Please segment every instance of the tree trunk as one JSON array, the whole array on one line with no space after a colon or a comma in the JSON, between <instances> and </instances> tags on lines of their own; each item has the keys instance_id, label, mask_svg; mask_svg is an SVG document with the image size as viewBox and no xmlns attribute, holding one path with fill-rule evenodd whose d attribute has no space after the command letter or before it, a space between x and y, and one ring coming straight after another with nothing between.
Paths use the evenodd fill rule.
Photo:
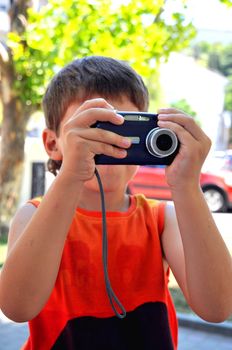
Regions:
<instances>
[{"instance_id":1,"label":"tree trunk","mask_svg":"<svg viewBox=\"0 0 232 350\"><path fill-rule=\"evenodd\" d=\"M13 58L10 50L4 43L3 46L7 54L4 58L0 56L1 78L1 96L3 111L3 116L1 136L0 171L0 233L5 232L14 213L15 213L20 196L24 158L24 143L26 131L26 127L29 116L25 107L21 101L20 96L15 95L14 86L14 82L16 77ZM31 2L30 0L15 0L12 5L9 11L10 23L11 30L21 34L25 30L26 12L28 7Z\"/></svg>"},{"instance_id":2,"label":"tree trunk","mask_svg":"<svg viewBox=\"0 0 232 350\"><path fill-rule=\"evenodd\" d=\"M24 155L24 147L25 133L27 121L21 101L14 95L13 85L14 79L14 69L12 60L10 57L9 61L2 65L2 97L3 111L2 134L1 146L0 169L0 200L1 204L0 211L0 226L2 232L9 224L9 222L16 210L19 198L22 178Z\"/></svg>"}]
</instances>

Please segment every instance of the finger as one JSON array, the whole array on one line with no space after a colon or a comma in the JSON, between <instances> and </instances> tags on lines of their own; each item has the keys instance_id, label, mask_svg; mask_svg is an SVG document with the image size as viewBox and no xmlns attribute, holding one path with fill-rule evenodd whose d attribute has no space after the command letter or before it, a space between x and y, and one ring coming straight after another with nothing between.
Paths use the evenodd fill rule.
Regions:
<instances>
[{"instance_id":1,"label":"finger","mask_svg":"<svg viewBox=\"0 0 232 350\"><path fill-rule=\"evenodd\" d=\"M110 144L89 140L88 139L88 143L86 143L89 152L91 152L93 157L96 155L100 155L101 154L112 157L117 158L124 158L127 156L127 152L126 150L119 147L114 146Z\"/></svg>"},{"instance_id":2,"label":"finger","mask_svg":"<svg viewBox=\"0 0 232 350\"><path fill-rule=\"evenodd\" d=\"M106 99L100 98L96 98L94 99L89 99L87 100L77 108L74 112L70 117L70 119L74 118L78 113L84 110L95 107L96 108L100 108L113 109L114 111L114 107L105 100Z\"/></svg>"},{"instance_id":3,"label":"finger","mask_svg":"<svg viewBox=\"0 0 232 350\"><path fill-rule=\"evenodd\" d=\"M180 113L185 114L184 112L178 109L174 108L161 108L159 109L158 110L158 114L178 114Z\"/></svg>"},{"instance_id":4,"label":"finger","mask_svg":"<svg viewBox=\"0 0 232 350\"><path fill-rule=\"evenodd\" d=\"M160 127L164 127L169 129L173 131L177 136L180 142L181 146L187 147L189 156L190 156L191 152L195 158L197 154L200 154L202 159L205 159L210 149L211 145L211 141L208 137L208 136L204 134L204 136L200 139L199 140L194 137L192 133L188 131L183 127L179 124L167 121L159 121L158 124Z\"/></svg>"},{"instance_id":5,"label":"finger","mask_svg":"<svg viewBox=\"0 0 232 350\"><path fill-rule=\"evenodd\" d=\"M172 122L177 124L181 126L191 134L195 139L199 141L203 139L206 136L202 129L197 125L193 118L187 115L179 114L160 114L158 117L159 121L166 122Z\"/></svg>"},{"instance_id":6,"label":"finger","mask_svg":"<svg viewBox=\"0 0 232 350\"><path fill-rule=\"evenodd\" d=\"M99 149L94 148L95 152L95 154L101 154L112 157L117 158L125 158L127 155L127 151L124 149L113 146L108 144L102 143L99 145Z\"/></svg>"},{"instance_id":7,"label":"finger","mask_svg":"<svg viewBox=\"0 0 232 350\"><path fill-rule=\"evenodd\" d=\"M81 111L76 115L66 121L64 125L84 127L89 127L94 124L98 121L106 121L119 125L123 123L124 122L124 118L115 111L116 110L101 108L89 108L89 109Z\"/></svg>"},{"instance_id":8,"label":"finger","mask_svg":"<svg viewBox=\"0 0 232 350\"><path fill-rule=\"evenodd\" d=\"M74 131L76 134L76 136L80 137L86 140L91 141L101 142L103 141L107 144L116 146L120 148L129 148L131 145L131 139L122 136L116 133L97 128L87 128L89 129L83 128L79 128Z\"/></svg>"},{"instance_id":9,"label":"finger","mask_svg":"<svg viewBox=\"0 0 232 350\"><path fill-rule=\"evenodd\" d=\"M158 126L162 128L164 127L165 128L172 130L177 136L181 144L185 144L194 140L196 140L197 141L193 135L189 132L182 126L181 125L174 122L168 121L159 120L158 122Z\"/></svg>"}]
</instances>

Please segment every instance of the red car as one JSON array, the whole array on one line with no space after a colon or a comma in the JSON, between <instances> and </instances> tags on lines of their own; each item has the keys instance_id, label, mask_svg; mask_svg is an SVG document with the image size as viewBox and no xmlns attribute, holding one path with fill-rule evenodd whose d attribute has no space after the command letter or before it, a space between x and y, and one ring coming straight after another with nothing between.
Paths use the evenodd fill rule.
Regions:
<instances>
[{"instance_id":1,"label":"red car","mask_svg":"<svg viewBox=\"0 0 232 350\"><path fill-rule=\"evenodd\" d=\"M201 173L200 180L201 186L210 209L213 212L224 212L228 210L232 205L232 172L227 170L220 169L214 172L214 173L208 170ZM154 198L159 199L170 200L172 199L170 190L165 179L165 167L145 166L141 166L138 171L134 178L130 182L128 186L128 192L132 194L138 193L142 193L149 198Z\"/></svg>"}]
</instances>

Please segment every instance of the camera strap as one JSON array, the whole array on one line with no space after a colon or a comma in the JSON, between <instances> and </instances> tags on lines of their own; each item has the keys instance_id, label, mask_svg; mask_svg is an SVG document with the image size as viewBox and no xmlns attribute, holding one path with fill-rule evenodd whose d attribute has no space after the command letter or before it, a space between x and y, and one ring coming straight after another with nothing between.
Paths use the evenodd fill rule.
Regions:
<instances>
[{"instance_id":1,"label":"camera strap","mask_svg":"<svg viewBox=\"0 0 232 350\"><path fill-rule=\"evenodd\" d=\"M108 248L107 233L106 212L105 205L104 192L100 176L96 168L95 169L95 173L99 186L101 199L102 217L102 252L103 266L105 283L107 294L108 295L111 306L116 316L121 319L125 318L126 314L126 310L117 297L114 292L111 285L108 273ZM116 306L120 309L119 313L116 307Z\"/></svg>"}]
</instances>

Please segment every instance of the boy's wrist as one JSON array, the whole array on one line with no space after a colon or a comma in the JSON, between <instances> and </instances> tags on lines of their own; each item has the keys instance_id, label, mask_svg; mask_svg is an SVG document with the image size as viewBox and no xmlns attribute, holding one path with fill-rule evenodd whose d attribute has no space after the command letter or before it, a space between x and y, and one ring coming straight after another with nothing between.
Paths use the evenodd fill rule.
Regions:
<instances>
[{"instance_id":1,"label":"boy's wrist","mask_svg":"<svg viewBox=\"0 0 232 350\"><path fill-rule=\"evenodd\" d=\"M84 184L84 181L80 179L78 175L73 173L74 172L63 171L61 170L57 176L56 179L65 186L72 186L72 185L76 188L82 188Z\"/></svg>"},{"instance_id":2,"label":"boy's wrist","mask_svg":"<svg viewBox=\"0 0 232 350\"><path fill-rule=\"evenodd\" d=\"M199 194L202 195L202 190L199 183L192 183L190 184L183 184L177 187L170 188L171 190L173 200L177 199L181 199L183 197L184 200L186 201L187 198L193 199L192 198Z\"/></svg>"}]
</instances>

